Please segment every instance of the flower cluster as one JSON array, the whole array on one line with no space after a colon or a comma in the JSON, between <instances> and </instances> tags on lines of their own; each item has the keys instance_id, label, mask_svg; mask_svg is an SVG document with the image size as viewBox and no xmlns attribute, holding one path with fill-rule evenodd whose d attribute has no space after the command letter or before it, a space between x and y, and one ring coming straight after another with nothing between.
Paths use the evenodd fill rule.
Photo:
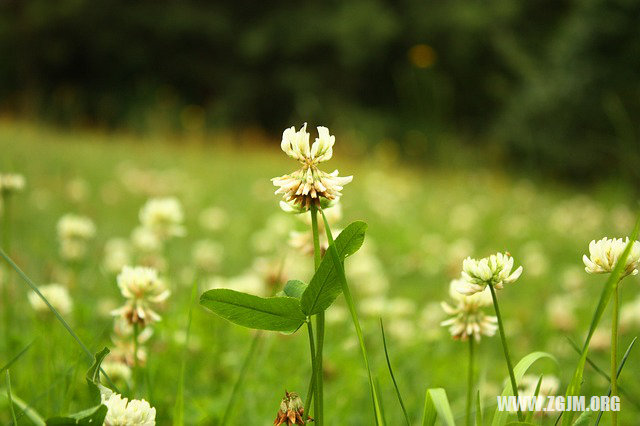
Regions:
<instances>
[{"instance_id":1,"label":"flower cluster","mask_svg":"<svg viewBox=\"0 0 640 426\"><path fill-rule=\"evenodd\" d=\"M25 185L25 180L24 176L17 174L0 174L0 194L8 194L20 192L24 189Z\"/></svg>"},{"instance_id":2,"label":"flower cluster","mask_svg":"<svg viewBox=\"0 0 640 426\"><path fill-rule=\"evenodd\" d=\"M66 214L57 222L57 234L60 246L60 254L63 259L69 261L77 261L82 259L86 256L87 250L87 244L95 235L96 231L94 223L89 218L72 214Z\"/></svg>"},{"instance_id":3,"label":"flower cluster","mask_svg":"<svg viewBox=\"0 0 640 426\"><path fill-rule=\"evenodd\" d=\"M117 283L121 293L127 300L124 306L114 311L113 314L124 318L131 324L138 324L143 327L152 322L161 320L161 317L151 308L155 305L164 301L168 298L170 291L166 289L164 283L159 279L157 271L151 268L143 267L133 267L125 266L117 278Z\"/></svg>"},{"instance_id":4,"label":"flower cluster","mask_svg":"<svg viewBox=\"0 0 640 426\"><path fill-rule=\"evenodd\" d=\"M493 336L497 329L497 318L494 316L488 316L483 312L482 308L492 305L492 299L488 289L469 295L462 294L461 290L465 290L467 283L463 280L458 279L451 282L449 293L455 304L452 306L445 302L440 303L446 314L452 316L446 320L441 322L442 326L449 327L449 331L454 339L465 341L472 337L477 341L481 341L481 336Z\"/></svg>"},{"instance_id":5,"label":"flower cluster","mask_svg":"<svg viewBox=\"0 0 640 426\"><path fill-rule=\"evenodd\" d=\"M59 284L52 284L39 287L39 289L42 294L49 302L60 314L65 315L71 312L73 305L73 303L68 291L65 287ZM49 313L51 312L49 308L41 298L34 292L30 292L28 295L28 299L30 304L35 311L41 313Z\"/></svg>"},{"instance_id":6,"label":"flower cluster","mask_svg":"<svg viewBox=\"0 0 640 426\"><path fill-rule=\"evenodd\" d=\"M622 238L612 239L605 237L598 241L593 240L589 245L589 256L585 255L582 257L586 272L593 274L608 273L613 270L629 242L629 237L623 240ZM623 277L629 275L636 275L638 272L638 267L640 263L640 242L634 241L632 244L631 250L626 260L623 273Z\"/></svg>"},{"instance_id":7,"label":"flower cluster","mask_svg":"<svg viewBox=\"0 0 640 426\"><path fill-rule=\"evenodd\" d=\"M283 133L281 144L281 148L287 155L301 163L301 168L289 174L278 177L272 179L273 185L279 187L275 194L282 194L284 201L288 206L301 212L309 209L312 204L320 206L322 202L332 202L337 200L342 196L341 191L345 185L352 181L352 176L340 177L337 170L331 173L326 173L318 168L319 163L327 161L332 157L335 137L331 135L326 127L318 127L318 137L310 147L309 141L310 135L306 132L306 122L297 133L295 127L287 128Z\"/></svg>"},{"instance_id":8,"label":"flower cluster","mask_svg":"<svg viewBox=\"0 0 640 426\"><path fill-rule=\"evenodd\" d=\"M101 396L102 402L108 409L107 414L104 420L104 426L155 426L156 410L144 399L140 400L123 398L122 395L110 392L103 392Z\"/></svg>"},{"instance_id":9,"label":"flower cluster","mask_svg":"<svg viewBox=\"0 0 640 426\"><path fill-rule=\"evenodd\" d=\"M484 291L487 285L491 285L496 289L502 289L505 284L514 283L520 276L523 270L522 265L512 272L514 262L512 257L507 253L497 253L488 257L478 260L468 257L463 262L463 267L462 276L466 284L458 288L462 294L471 295L478 292Z\"/></svg>"}]
</instances>

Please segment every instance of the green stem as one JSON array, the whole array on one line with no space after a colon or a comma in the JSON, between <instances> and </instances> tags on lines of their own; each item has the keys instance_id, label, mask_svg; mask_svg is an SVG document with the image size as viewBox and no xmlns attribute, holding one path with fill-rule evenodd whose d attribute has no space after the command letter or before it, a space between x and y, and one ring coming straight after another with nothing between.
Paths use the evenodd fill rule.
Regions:
<instances>
[{"instance_id":1,"label":"green stem","mask_svg":"<svg viewBox=\"0 0 640 426\"><path fill-rule=\"evenodd\" d=\"M467 391L466 412L466 422L467 426L472 426L472 420L471 416L473 395L474 381L474 340L473 336L469 336L469 348L468 371L468 387Z\"/></svg>"},{"instance_id":2,"label":"green stem","mask_svg":"<svg viewBox=\"0 0 640 426\"><path fill-rule=\"evenodd\" d=\"M496 315L498 321L498 325L504 354L508 369L513 392L513 395L518 399L518 392L517 383L515 377L511 360L506 340L502 318L500 312L495 290L491 284L487 285L490 289L490 290ZM519 421L524 421L524 417L519 407L518 406L517 413Z\"/></svg>"},{"instance_id":3,"label":"green stem","mask_svg":"<svg viewBox=\"0 0 640 426\"><path fill-rule=\"evenodd\" d=\"M135 397L139 391L138 381L139 377L139 367L138 356L139 344L138 340L139 334L139 326L136 321L133 325L133 357L134 361L133 380L133 392Z\"/></svg>"},{"instance_id":4,"label":"green stem","mask_svg":"<svg viewBox=\"0 0 640 426\"><path fill-rule=\"evenodd\" d=\"M314 375L315 387L315 393L314 412L315 422L317 426L323 426L323 350L325 317L324 312L316 314L316 349ZM319 231L317 214L318 210L316 205L312 204L310 210L312 225L312 231L314 247L314 269L317 270L321 261L321 252L319 240Z\"/></svg>"},{"instance_id":5,"label":"green stem","mask_svg":"<svg viewBox=\"0 0 640 426\"><path fill-rule=\"evenodd\" d=\"M6 371L6 376L7 396L10 408L10 412L12 417L13 425L18 425L14 408L13 404L13 400L11 392L11 388L10 373L8 369Z\"/></svg>"},{"instance_id":6,"label":"green stem","mask_svg":"<svg viewBox=\"0 0 640 426\"><path fill-rule=\"evenodd\" d=\"M329 243L329 247L328 251L332 257L342 286L342 291L353 321L362 355L367 370L369 382L376 418L376 424L380 425L384 424L380 402L376 390L372 374L362 331L354 302L347 281L342 263L339 258L334 242L328 221L323 211L321 210L327 237Z\"/></svg>"},{"instance_id":7,"label":"green stem","mask_svg":"<svg viewBox=\"0 0 640 426\"><path fill-rule=\"evenodd\" d=\"M4 311L3 319L4 325L5 351L9 351L12 346L11 326L13 317L10 289L10 273L8 268L2 264L2 281L0 284L2 287L2 294L3 302L2 307ZM2 196L2 249L7 253L11 254L11 196L3 191Z\"/></svg>"},{"instance_id":8,"label":"green stem","mask_svg":"<svg viewBox=\"0 0 640 426\"><path fill-rule=\"evenodd\" d=\"M618 341L618 330L619 308L619 287L617 283L614 287L613 297L614 295L612 318L611 341L611 396L618 396L617 373L617 363ZM612 426L617 426L617 411L611 410Z\"/></svg>"},{"instance_id":9,"label":"green stem","mask_svg":"<svg viewBox=\"0 0 640 426\"><path fill-rule=\"evenodd\" d=\"M309 342L312 368L311 369L311 376L308 390L304 408L304 414L306 417L309 413L312 399L313 400L315 385L315 370L316 366L315 361L315 345L314 340L313 329L311 321L307 318L307 326Z\"/></svg>"},{"instance_id":10,"label":"green stem","mask_svg":"<svg viewBox=\"0 0 640 426\"><path fill-rule=\"evenodd\" d=\"M225 426L229 421L234 403L246 375L250 363L256 351L262 333L258 330L254 335L251 345L243 362L240 373L234 385L228 402L221 422L219 426Z\"/></svg>"}]
</instances>

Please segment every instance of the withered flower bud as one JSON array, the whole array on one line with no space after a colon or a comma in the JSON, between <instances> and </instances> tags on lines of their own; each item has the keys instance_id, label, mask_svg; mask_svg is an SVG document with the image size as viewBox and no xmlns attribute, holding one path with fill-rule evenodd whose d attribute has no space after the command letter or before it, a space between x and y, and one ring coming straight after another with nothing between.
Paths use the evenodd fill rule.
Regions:
<instances>
[{"instance_id":1,"label":"withered flower bud","mask_svg":"<svg viewBox=\"0 0 640 426\"><path fill-rule=\"evenodd\" d=\"M298 394L294 392L288 393L290 392L285 391L285 398L282 399L278 413L273 426L288 425L286 426L297 425L305 425L306 423L304 416L304 405ZM313 421L310 417L307 417L307 420Z\"/></svg>"}]
</instances>

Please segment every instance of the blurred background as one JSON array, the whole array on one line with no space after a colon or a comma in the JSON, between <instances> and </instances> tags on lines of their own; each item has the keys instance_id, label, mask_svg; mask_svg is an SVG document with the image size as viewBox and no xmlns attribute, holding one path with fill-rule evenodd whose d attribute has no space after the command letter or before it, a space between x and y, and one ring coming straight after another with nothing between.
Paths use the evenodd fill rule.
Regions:
<instances>
[{"instance_id":1,"label":"blurred background","mask_svg":"<svg viewBox=\"0 0 640 426\"><path fill-rule=\"evenodd\" d=\"M286 126L307 122L327 125L338 134L352 133L359 153L383 146L412 159L445 165L451 162L498 164L579 182L613 177L640 183L640 32L638 28L640 2L634 0L528 1L449 1L445 2L364 0L311 2L198 1L42 0L21 1L5 0L0 3L0 113L3 117L41 120L65 127L89 127L109 130L123 129L144 133L195 133L214 143L208 136L222 129L245 129L275 140Z\"/></svg>"}]
</instances>

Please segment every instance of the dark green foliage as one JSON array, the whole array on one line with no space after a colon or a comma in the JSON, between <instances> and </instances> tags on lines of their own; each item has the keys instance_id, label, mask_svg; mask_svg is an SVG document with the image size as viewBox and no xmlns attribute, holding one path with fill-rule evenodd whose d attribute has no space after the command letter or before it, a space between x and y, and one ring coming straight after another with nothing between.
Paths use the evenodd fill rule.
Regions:
<instances>
[{"instance_id":1,"label":"dark green foliage","mask_svg":"<svg viewBox=\"0 0 640 426\"><path fill-rule=\"evenodd\" d=\"M640 112L640 34L637 30L640 2L635 0L535 1L516 2L463 0L442 2L370 0L312 2L186 1L58 0L8 1L0 3L0 109L44 116L60 123L131 127L140 130L259 125L275 133L289 125L309 120L315 123L357 127L371 143L393 137L407 152L432 153L452 134L477 142L488 140L517 165L549 170L566 177L581 178L599 175L604 164L632 179L640 179L640 132L637 117ZM412 46L429 45L436 58L420 67L409 59Z\"/></svg>"}]
</instances>

